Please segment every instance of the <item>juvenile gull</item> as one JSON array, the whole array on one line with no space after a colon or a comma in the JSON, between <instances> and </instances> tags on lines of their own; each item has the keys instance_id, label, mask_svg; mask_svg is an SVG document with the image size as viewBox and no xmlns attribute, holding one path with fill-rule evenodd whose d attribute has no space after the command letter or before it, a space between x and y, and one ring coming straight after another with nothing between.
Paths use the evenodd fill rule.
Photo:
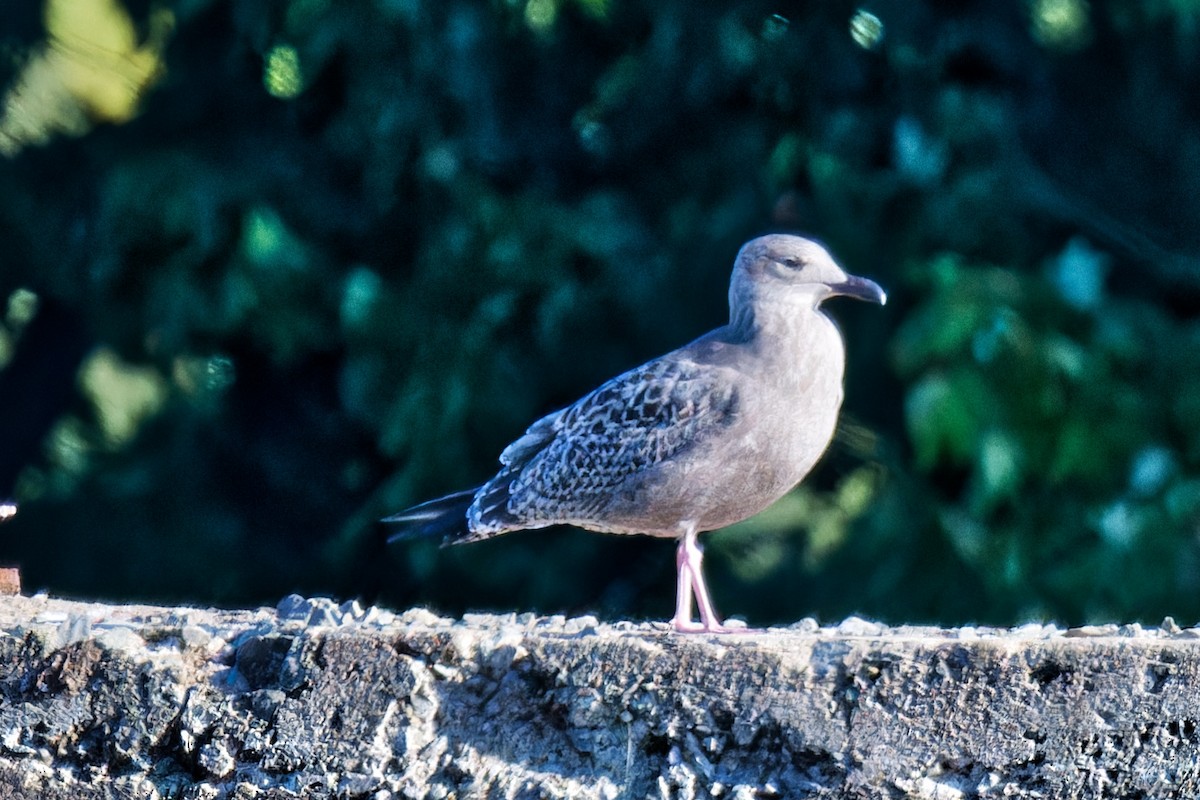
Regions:
<instances>
[{"instance_id":1,"label":"juvenile gull","mask_svg":"<svg viewBox=\"0 0 1200 800\"><path fill-rule=\"evenodd\" d=\"M836 324L819 308L828 297L842 295L883 304L887 296L874 281L846 274L821 245L798 236L775 234L754 239L742 247L735 262L729 293L730 322L683 347L613 378L569 407L543 417L500 454L501 470L485 485L421 504L384 521L409 525L391 539L442 535L446 544L473 542L517 530L565 524L599 532L679 538L677 602L673 625L680 632L725 632L703 579L697 534L737 523L763 510L801 482L831 442L842 400L845 348ZM693 595L699 611L700 622L693 620Z\"/></svg>"}]
</instances>

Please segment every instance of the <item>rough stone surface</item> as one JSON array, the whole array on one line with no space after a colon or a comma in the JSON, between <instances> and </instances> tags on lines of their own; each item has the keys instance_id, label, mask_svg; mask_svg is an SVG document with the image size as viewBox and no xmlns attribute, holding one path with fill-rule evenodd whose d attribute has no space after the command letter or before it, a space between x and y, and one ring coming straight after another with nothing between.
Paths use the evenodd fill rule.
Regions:
<instances>
[{"instance_id":1,"label":"rough stone surface","mask_svg":"<svg viewBox=\"0 0 1200 800\"><path fill-rule=\"evenodd\" d=\"M0 797L45 800L102 798L240 800L297 798L758 798L1194 797L1200 795L1200 637L1168 620L1158 629L1114 625L1065 630L1034 624L1012 630L891 628L855 618L825 629L808 619L789 628L722 636L686 636L658 624L602 623L593 618L470 615L455 621L419 609L400 614L322 599L287 598L275 609L228 611L78 603L42 597L0 597Z\"/></svg>"}]
</instances>

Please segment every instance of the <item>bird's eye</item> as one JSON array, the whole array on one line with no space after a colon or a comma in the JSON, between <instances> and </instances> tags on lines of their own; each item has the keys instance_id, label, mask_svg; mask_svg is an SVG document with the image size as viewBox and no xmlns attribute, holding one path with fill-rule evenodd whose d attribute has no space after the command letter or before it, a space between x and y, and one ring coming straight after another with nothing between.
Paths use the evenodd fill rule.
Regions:
<instances>
[{"instance_id":1,"label":"bird's eye","mask_svg":"<svg viewBox=\"0 0 1200 800\"><path fill-rule=\"evenodd\" d=\"M801 267L801 263L798 258L792 257L786 257L781 259L781 263L786 266L792 269L797 269Z\"/></svg>"}]
</instances>

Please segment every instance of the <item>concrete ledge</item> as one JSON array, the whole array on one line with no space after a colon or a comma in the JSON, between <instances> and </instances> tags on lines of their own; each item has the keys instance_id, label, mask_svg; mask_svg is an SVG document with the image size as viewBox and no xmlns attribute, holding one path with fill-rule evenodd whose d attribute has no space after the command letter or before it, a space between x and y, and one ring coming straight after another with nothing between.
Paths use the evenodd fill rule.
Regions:
<instances>
[{"instance_id":1,"label":"concrete ledge","mask_svg":"<svg viewBox=\"0 0 1200 800\"><path fill-rule=\"evenodd\" d=\"M1160 630L1113 626L1065 631L1036 624L1013 630L886 628L855 618L828 629L806 620L791 628L719 637L673 635L663 624L603 624L589 618L472 615L452 621L418 609L400 614L291 596L274 609L227 611L76 603L37 596L0 598L0 795L7 798L373 798L755 798L1194 797L1200 795L1200 634L1166 621Z\"/></svg>"}]
</instances>

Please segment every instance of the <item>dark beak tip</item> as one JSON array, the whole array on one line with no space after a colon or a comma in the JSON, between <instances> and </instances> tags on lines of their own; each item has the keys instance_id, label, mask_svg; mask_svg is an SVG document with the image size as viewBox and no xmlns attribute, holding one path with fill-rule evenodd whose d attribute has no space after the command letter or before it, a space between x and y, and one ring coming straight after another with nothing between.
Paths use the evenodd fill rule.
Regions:
<instances>
[{"instance_id":1,"label":"dark beak tip","mask_svg":"<svg viewBox=\"0 0 1200 800\"><path fill-rule=\"evenodd\" d=\"M869 279L855 276L850 276L847 281L836 287L839 293L864 301L875 302L882 306L886 305L887 299L887 293L875 282Z\"/></svg>"}]
</instances>

